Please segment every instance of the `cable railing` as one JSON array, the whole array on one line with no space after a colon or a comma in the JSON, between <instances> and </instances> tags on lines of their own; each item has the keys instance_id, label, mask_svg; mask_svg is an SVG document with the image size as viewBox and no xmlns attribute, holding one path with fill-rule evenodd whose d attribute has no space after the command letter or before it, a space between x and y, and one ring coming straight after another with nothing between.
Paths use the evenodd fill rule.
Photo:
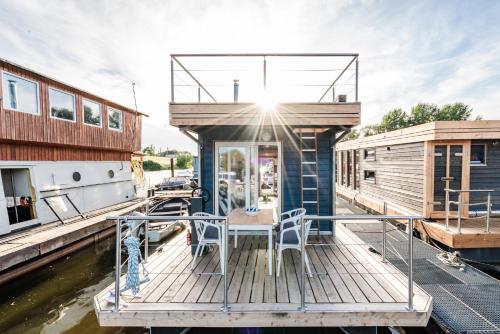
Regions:
<instances>
[{"instance_id":1,"label":"cable railing","mask_svg":"<svg viewBox=\"0 0 500 334\"><path fill-rule=\"evenodd\" d=\"M140 243L144 252L144 262L148 263L148 230L157 222L170 222L204 220L217 222L222 227L222 242L220 251L224 252L221 261L221 272L201 273L211 275L221 275L223 280L223 299L221 308L222 312L229 312L231 307L228 297L229 282L228 267L232 265L229 259L229 240L230 222L228 216L209 216L201 218L197 216L128 215L108 217L107 219L116 221L116 256L114 292L112 296L114 300L114 311L118 312L120 308L121 283L124 265L129 262L129 257L122 262L122 244L126 237L143 229L144 238ZM345 215L325 216L307 215L302 217L300 221L300 270L296 270L299 280L300 302L296 310L305 312L309 306L306 300L306 256L306 247L312 247L333 246L329 243L308 243L305 233L304 221L308 220L345 221L378 221L382 223L382 245L381 262L386 263L387 225L390 220L408 220L408 273L406 309L413 312L414 307L413 298L414 294L413 279L413 238L412 234L414 220L423 218L421 216L397 215L384 215ZM342 243L332 244L336 247L347 247L361 244L359 242L351 243ZM314 272L315 276L329 275L329 273Z\"/></svg>"},{"instance_id":2,"label":"cable railing","mask_svg":"<svg viewBox=\"0 0 500 334\"><path fill-rule=\"evenodd\" d=\"M457 218L457 233L461 234L462 222L463 218L462 213L464 207L467 207L467 212L469 212L469 208L473 206L486 206L486 212L484 215L471 218L470 217L467 219L485 219L485 229L486 233L490 233L490 223L492 203L491 200L491 193L495 191L492 189L466 189L458 190L446 188L445 191L445 226L446 230L449 230L449 222L450 218ZM464 203L463 198L464 198L463 193L487 193L487 198L486 202ZM450 211L450 204L457 206L457 215L452 215ZM457 201L450 200L450 193L454 193L458 194Z\"/></svg>"},{"instance_id":3,"label":"cable railing","mask_svg":"<svg viewBox=\"0 0 500 334\"><path fill-rule=\"evenodd\" d=\"M359 55L355 53L244 53L240 54L171 54L171 103L238 103L244 101L250 103L263 103L272 98L273 102L312 102L316 103L335 102L358 102Z\"/></svg>"}]
</instances>

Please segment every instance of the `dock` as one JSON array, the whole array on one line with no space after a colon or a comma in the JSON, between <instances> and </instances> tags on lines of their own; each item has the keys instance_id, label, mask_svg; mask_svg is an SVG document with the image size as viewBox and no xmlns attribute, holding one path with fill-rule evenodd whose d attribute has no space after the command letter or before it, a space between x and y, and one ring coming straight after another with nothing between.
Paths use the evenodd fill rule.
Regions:
<instances>
[{"instance_id":1,"label":"dock","mask_svg":"<svg viewBox=\"0 0 500 334\"><path fill-rule=\"evenodd\" d=\"M46 264L94 241L110 235L113 231L115 222L105 220L111 214L127 214L144 206L149 203L149 199L137 199L88 213L85 218L78 218L67 220L64 224L57 222L47 224L10 234L0 237L0 284L19 276ZM22 266L28 262L30 266Z\"/></svg>"},{"instance_id":2,"label":"dock","mask_svg":"<svg viewBox=\"0 0 500 334\"><path fill-rule=\"evenodd\" d=\"M219 258L217 247L197 261L195 269L191 272L191 246L187 246L185 232L175 237L150 256L147 264L150 280L141 284L139 295L129 297L122 295L118 311L107 299L114 287L114 283L95 296L94 303L100 326L192 327L276 327L343 326L426 326L432 310L432 297L414 283L413 309L408 309L408 277L392 264L381 262L380 256L369 251L369 246L345 227L339 226L335 237L322 236L321 244L306 246L314 275L305 279L305 310L300 309L300 259L298 251L285 250L281 276L267 274L267 238L259 235L240 236L237 248L229 247L228 272L228 311L222 311L224 290L223 277L220 273ZM230 236L228 244L233 245Z\"/></svg>"},{"instance_id":3,"label":"dock","mask_svg":"<svg viewBox=\"0 0 500 334\"><path fill-rule=\"evenodd\" d=\"M433 306L432 317L446 332L459 333L500 333L500 281L469 265L465 266L464 270L445 265L435 257L442 251L414 237L414 281L433 298ZM407 268L408 257L406 252L408 243L407 234L391 225L387 226L387 260L395 266L404 272ZM371 244L376 251L382 252L382 225L378 223L356 222L347 222L337 221L351 231L364 242ZM346 207L341 209L343 214L353 213Z\"/></svg>"}]
</instances>

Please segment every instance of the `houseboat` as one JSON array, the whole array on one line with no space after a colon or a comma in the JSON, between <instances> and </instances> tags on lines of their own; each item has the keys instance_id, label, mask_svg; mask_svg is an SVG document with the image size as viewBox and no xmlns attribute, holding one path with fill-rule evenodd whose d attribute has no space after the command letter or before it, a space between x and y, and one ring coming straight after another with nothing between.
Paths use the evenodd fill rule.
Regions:
<instances>
[{"instance_id":1,"label":"houseboat","mask_svg":"<svg viewBox=\"0 0 500 334\"><path fill-rule=\"evenodd\" d=\"M389 213L422 215L425 219L417 224L418 231L430 241L438 242L439 246L459 251L463 258L479 261L500 262L500 221L495 217L500 211L500 120L476 120L474 121L438 121L380 134L342 142L337 145L337 172L336 179L338 195L375 212L383 212L385 203Z\"/></svg>"},{"instance_id":2,"label":"houseboat","mask_svg":"<svg viewBox=\"0 0 500 334\"><path fill-rule=\"evenodd\" d=\"M131 157L134 152L140 149L141 137L141 113L30 70L0 58L0 175L0 235L33 226L58 221L62 222L73 217L84 216L89 212L134 199L136 195L132 174Z\"/></svg>"},{"instance_id":3,"label":"houseboat","mask_svg":"<svg viewBox=\"0 0 500 334\"><path fill-rule=\"evenodd\" d=\"M432 298L402 273L370 251L368 246L332 218L335 213L335 143L338 136L360 122L361 104L358 99L358 54L171 54L171 102L169 108L170 123L198 143L199 169L199 185L206 201L205 210L222 221L229 232L212 236L212 250L204 255L203 248L193 256L182 235L164 243L160 251L150 255L145 266L150 273L133 294L122 293L126 280L117 269L115 282L96 296L94 301L99 323L103 326L147 326L155 333L158 328L171 327L289 327L426 325L432 310ZM297 245L298 240L290 241L296 248L282 251L284 226L274 237L272 223L281 224L281 214L297 208L305 208L305 225L310 226L308 250L303 252ZM120 224L121 217L108 217ZM178 217L196 221L194 217Z\"/></svg>"}]
</instances>

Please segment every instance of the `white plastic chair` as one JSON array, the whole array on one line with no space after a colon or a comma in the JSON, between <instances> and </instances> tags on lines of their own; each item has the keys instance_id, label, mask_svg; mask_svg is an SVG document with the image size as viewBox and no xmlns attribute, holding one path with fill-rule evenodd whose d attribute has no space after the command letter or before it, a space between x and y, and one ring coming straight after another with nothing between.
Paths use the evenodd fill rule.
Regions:
<instances>
[{"instance_id":1,"label":"white plastic chair","mask_svg":"<svg viewBox=\"0 0 500 334\"><path fill-rule=\"evenodd\" d=\"M210 218L215 216L210 214L202 212L198 212L193 214L193 216L200 217L200 220L194 220L195 227L198 239L198 243L193 259L191 270L194 270L197 257L202 255L204 249L206 245L217 245L219 248L221 268L221 272L224 273L224 259L223 236L223 228L222 224L218 222L211 219L202 219L205 218Z\"/></svg>"},{"instance_id":2,"label":"white plastic chair","mask_svg":"<svg viewBox=\"0 0 500 334\"><path fill-rule=\"evenodd\" d=\"M281 221L280 226L280 230L278 233L276 241L277 251L277 265L276 274L279 278L281 265L282 253L285 249L295 249L301 252L301 239L300 235L302 218L305 214L305 209L301 209L304 211L299 212L295 212L295 215ZM311 226L312 220L304 221L305 245L307 245L307 239ZM306 251L305 256L305 263L309 277L312 277L312 273L310 267L309 260Z\"/></svg>"}]
</instances>

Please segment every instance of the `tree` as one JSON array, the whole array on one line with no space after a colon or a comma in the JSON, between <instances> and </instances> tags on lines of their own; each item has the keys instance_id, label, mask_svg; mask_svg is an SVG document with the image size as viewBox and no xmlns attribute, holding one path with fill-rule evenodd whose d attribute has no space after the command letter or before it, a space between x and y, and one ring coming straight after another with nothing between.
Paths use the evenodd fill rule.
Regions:
<instances>
[{"instance_id":1,"label":"tree","mask_svg":"<svg viewBox=\"0 0 500 334\"><path fill-rule=\"evenodd\" d=\"M154 146L152 145L150 145L143 149L143 151L142 151L145 155L154 156L156 155Z\"/></svg>"},{"instance_id":2,"label":"tree","mask_svg":"<svg viewBox=\"0 0 500 334\"><path fill-rule=\"evenodd\" d=\"M425 103L419 103L412 108L410 114L408 118L407 126L412 126L426 123L431 122L435 120L440 111L437 105L433 104Z\"/></svg>"},{"instance_id":3,"label":"tree","mask_svg":"<svg viewBox=\"0 0 500 334\"><path fill-rule=\"evenodd\" d=\"M192 156L190 153L184 152L186 153L181 153L177 155L176 160L176 167L180 169L187 169L192 167Z\"/></svg>"},{"instance_id":4,"label":"tree","mask_svg":"<svg viewBox=\"0 0 500 334\"><path fill-rule=\"evenodd\" d=\"M359 134L358 130L354 129L350 129L349 133L342 138L340 142L351 140L358 139L360 134Z\"/></svg>"},{"instance_id":5,"label":"tree","mask_svg":"<svg viewBox=\"0 0 500 334\"><path fill-rule=\"evenodd\" d=\"M164 167L160 164L151 160L145 160L143 163L143 169L146 171L156 171L164 169Z\"/></svg>"},{"instance_id":6,"label":"tree","mask_svg":"<svg viewBox=\"0 0 500 334\"><path fill-rule=\"evenodd\" d=\"M457 103L444 105L439 111L436 116L434 120L436 121L459 120L465 120L469 119L472 113L472 109L467 105L458 101Z\"/></svg>"},{"instance_id":7,"label":"tree","mask_svg":"<svg viewBox=\"0 0 500 334\"><path fill-rule=\"evenodd\" d=\"M363 136L370 136L378 134L384 132L382 128L381 128L379 124L374 124L376 125L370 125L366 126L361 129Z\"/></svg>"},{"instance_id":8,"label":"tree","mask_svg":"<svg viewBox=\"0 0 500 334\"><path fill-rule=\"evenodd\" d=\"M402 108L397 108L390 111L384 115L380 124L379 123L379 128L385 132L391 131L407 127L408 125L408 115Z\"/></svg>"}]
</instances>

